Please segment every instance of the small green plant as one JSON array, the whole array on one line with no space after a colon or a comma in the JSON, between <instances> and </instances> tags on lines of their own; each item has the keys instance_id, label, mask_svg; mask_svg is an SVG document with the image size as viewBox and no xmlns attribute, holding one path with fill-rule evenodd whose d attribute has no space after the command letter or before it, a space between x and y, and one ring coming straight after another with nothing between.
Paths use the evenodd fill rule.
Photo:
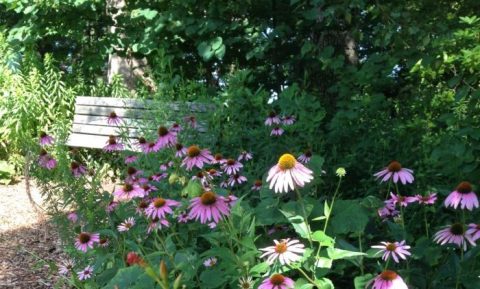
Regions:
<instances>
[{"instance_id":1,"label":"small green plant","mask_svg":"<svg viewBox=\"0 0 480 289\"><path fill-rule=\"evenodd\" d=\"M9 185L11 182L15 172L14 166L6 161L0 161L0 184L7 185Z\"/></svg>"}]
</instances>

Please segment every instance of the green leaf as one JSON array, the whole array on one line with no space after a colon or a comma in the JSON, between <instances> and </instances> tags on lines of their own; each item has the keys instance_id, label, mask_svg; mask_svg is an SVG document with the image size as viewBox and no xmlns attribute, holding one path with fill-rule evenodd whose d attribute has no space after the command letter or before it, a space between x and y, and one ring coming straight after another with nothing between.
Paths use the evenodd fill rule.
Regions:
<instances>
[{"instance_id":1,"label":"green leaf","mask_svg":"<svg viewBox=\"0 0 480 289\"><path fill-rule=\"evenodd\" d=\"M292 225L299 236L306 239L308 238L308 224L306 224L303 217L299 215L292 215L291 213L284 211L280 210L280 211L289 221Z\"/></svg>"},{"instance_id":2,"label":"green leaf","mask_svg":"<svg viewBox=\"0 0 480 289\"><path fill-rule=\"evenodd\" d=\"M327 248L327 250L328 256L334 260L343 259L361 256L365 256L366 254L361 252L357 252L351 251L335 248Z\"/></svg>"},{"instance_id":3,"label":"green leaf","mask_svg":"<svg viewBox=\"0 0 480 289\"><path fill-rule=\"evenodd\" d=\"M315 266L321 268L325 268L330 269L332 267L333 259L332 259L325 257L318 257L315 263Z\"/></svg>"},{"instance_id":4,"label":"green leaf","mask_svg":"<svg viewBox=\"0 0 480 289\"><path fill-rule=\"evenodd\" d=\"M354 277L354 285L355 289L365 289L367 285L374 277L372 274L366 274L366 275Z\"/></svg>"},{"instance_id":5,"label":"green leaf","mask_svg":"<svg viewBox=\"0 0 480 289\"><path fill-rule=\"evenodd\" d=\"M338 200L334 205L332 209L333 213L333 217L331 219L332 228L336 234L343 234L353 232L363 232L369 220L369 211L362 206L360 204L358 200Z\"/></svg>"},{"instance_id":6,"label":"green leaf","mask_svg":"<svg viewBox=\"0 0 480 289\"><path fill-rule=\"evenodd\" d=\"M137 266L130 266L132 267L128 267L120 269L119 269L115 275L106 286L103 287L103 289L113 289L118 286L118 289L124 289L131 288L136 282L136 281L141 274L143 274L143 269Z\"/></svg>"},{"instance_id":7,"label":"green leaf","mask_svg":"<svg viewBox=\"0 0 480 289\"><path fill-rule=\"evenodd\" d=\"M155 18L158 14L159 13L155 10L149 9L133 9L131 13L131 18L137 18L142 17L148 20L151 20Z\"/></svg>"},{"instance_id":8,"label":"green leaf","mask_svg":"<svg viewBox=\"0 0 480 289\"><path fill-rule=\"evenodd\" d=\"M270 266L267 262L264 262L257 264L251 268L249 272L252 276L257 277L255 276L260 276L267 271L270 267Z\"/></svg>"},{"instance_id":9,"label":"green leaf","mask_svg":"<svg viewBox=\"0 0 480 289\"><path fill-rule=\"evenodd\" d=\"M326 278L321 278L316 280L315 281L316 285L318 289L334 289L334 285L332 281L330 279Z\"/></svg>"},{"instance_id":10,"label":"green leaf","mask_svg":"<svg viewBox=\"0 0 480 289\"><path fill-rule=\"evenodd\" d=\"M335 243L334 239L325 234L324 232L319 230L320 231L317 231L313 232L312 236L312 240L320 243L321 246L332 247L333 247L334 243Z\"/></svg>"},{"instance_id":11,"label":"green leaf","mask_svg":"<svg viewBox=\"0 0 480 289\"><path fill-rule=\"evenodd\" d=\"M216 288L221 286L226 283L228 279L225 276L224 272L218 268L213 267L215 268L207 268L207 270L203 271L200 276L200 279L203 285L202 288Z\"/></svg>"}]
</instances>

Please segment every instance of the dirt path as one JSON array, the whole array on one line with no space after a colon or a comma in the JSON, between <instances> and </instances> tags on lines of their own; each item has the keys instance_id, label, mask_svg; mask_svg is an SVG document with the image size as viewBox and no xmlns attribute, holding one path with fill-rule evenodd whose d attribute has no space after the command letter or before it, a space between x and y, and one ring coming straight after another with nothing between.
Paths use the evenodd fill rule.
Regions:
<instances>
[{"instance_id":1,"label":"dirt path","mask_svg":"<svg viewBox=\"0 0 480 289\"><path fill-rule=\"evenodd\" d=\"M25 182L22 181L16 184L7 186L0 185L0 288L5 289L40 289L53 288L56 278L55 274L51 274L49 267L45 261L52 261L56 263L62 258L61 253L60 244L57 233L48 222L47 216L41 212L37 212L29 200L25 188ZM32 196L36 203L42 205L42 200L40 194L33 184L31 187Z\"/></svg>"}]
</instances>

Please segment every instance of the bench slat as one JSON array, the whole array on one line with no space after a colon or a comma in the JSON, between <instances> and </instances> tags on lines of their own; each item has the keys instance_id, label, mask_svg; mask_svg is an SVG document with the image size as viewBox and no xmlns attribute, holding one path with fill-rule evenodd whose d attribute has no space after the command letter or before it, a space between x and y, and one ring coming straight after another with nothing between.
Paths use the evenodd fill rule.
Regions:
<instances>
[{"instance_id":1,"label":"bench slat","mask_svg":"<svg viewBox=\"0 0 480 289\"><path fill-rule=\"evenodd\" d=\"M108 138L107 136L94 135L86 134L72 133L69 137L68 142L67 140L67 145L73 147L81 147L90 148L103 149L106 145ZM138 147L134 145L137 139L129 139L129 143L124 144L124 148L133 151L139 151Z\"/></svg>"},{"instance_id":2,"label":"bench slat","mask_svg":"<svg viewBox=\"0 0 480 289\"><path fill-rule=\"evenodd\" d=\"M116 115L120 117L137 118L142 118L153 119L153 110L140 109L122 108L117 108L98 106L93 106L75 105L75 114L85 115L98 116L109 116L111 112L115 112Z\"/></svg>"},{"instance_id":3,"label":"bench slat","mask_svg":"<svg viewBox=\"0 0 480 289\"><path fill-rule=\"evenodd\" d=\"M106 116L101 116L83 115L75 114L74 116L73 123L76 124L84 124L95 125L104 126L108 125L108 117ZM150 121L139 119L123 118L122 121L122 125L123 125L128 128L136 128L146 126L144 125L150 122Z\"/></svg>"},{"instance_id":4,"label":"bench slat","mask_svg":"<svg viewBox=\"0 0 480 289\"><path fill-rule=\"evenodd\" d=\"M117 136L122 133L122 129L117 127L109 126L104 126L85 124L73 124L72 129L72 133L76 133L98 135L108 136L111 135ZM134 138L146 135L150 136L151 135L156 135L156 130L152 130L146 131L141 129L133 128L128 128L127 130L123 129L123 132L130 137Z\"/></svg>"}]
</instances>

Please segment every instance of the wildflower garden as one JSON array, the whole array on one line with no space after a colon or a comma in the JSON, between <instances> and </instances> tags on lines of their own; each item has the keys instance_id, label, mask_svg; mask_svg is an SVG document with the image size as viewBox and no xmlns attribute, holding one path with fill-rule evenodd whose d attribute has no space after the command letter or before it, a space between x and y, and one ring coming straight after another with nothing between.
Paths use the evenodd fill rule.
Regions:
<instances>
[{"instance_id":1,"label":"wildflower garden","mask_svg":"<svg viewBox=\"0 0 480 289\"><path fill-rule=\"evenodd\" d=\"M348 289L480 289L480 133L480 22L478 1L336 1L308 0L212 1L201 0L165 1L41 1L0 1L0 183L31 182L42 192L44 213L59 235L63 257L54 261L42 257L53 285L40 288L125 289L169 288ZM87 96L128 103L143 103L135 119L122 107L102 107L103 117L91 116L96 131L85 133L85 145L71 143L82 105L77 99ZM101 140L101 147L93 147L93 135ZM0 236L8 241L9 231ZM206 108L198 112L190 107Z\"/></svg>"}]
</instances>

